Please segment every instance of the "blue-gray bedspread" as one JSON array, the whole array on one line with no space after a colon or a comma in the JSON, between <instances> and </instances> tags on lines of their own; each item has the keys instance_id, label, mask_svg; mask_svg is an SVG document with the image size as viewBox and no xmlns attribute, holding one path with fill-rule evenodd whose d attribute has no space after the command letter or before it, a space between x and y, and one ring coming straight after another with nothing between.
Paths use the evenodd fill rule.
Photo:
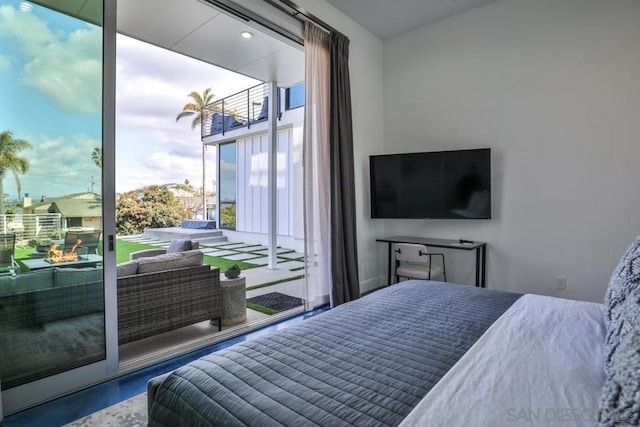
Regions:
<instances>
[{"instance_id":1,"label":"blue-gray bedspread","mask_svg":"<svg viewBox=\"0 0 640 427\"><path fill-rule=\"evenodd\" d=\"M150 402L149 425L230 426L285 426L397 425L500 315L518 299L521 295L499 291L427 281L407 281L375 292L361 299L338 307L284 330L227 348L192 362L162 379L150 382Z\"/></svg>"}]
</instances>

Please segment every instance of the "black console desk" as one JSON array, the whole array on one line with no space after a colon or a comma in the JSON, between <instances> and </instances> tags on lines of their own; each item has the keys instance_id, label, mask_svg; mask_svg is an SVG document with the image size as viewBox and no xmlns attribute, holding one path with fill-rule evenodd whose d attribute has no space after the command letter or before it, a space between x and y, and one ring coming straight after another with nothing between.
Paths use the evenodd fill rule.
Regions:
<instances>
[{"instance_id":1,"label":"black console desk","mask_svg":"<svg viewBox=\"0 0 640 427\"><path fill-rule=\"evenodd\" d=\"M472 242L456 240L421 237L399 236L375 239L378 242L388 242L389 261L388 270L388 283L391 284L393 257L392 247L394 243L405 243L422 244L428 247L434 247L450 249L465 250L475 250L476 258L476 274L475 287L486 287L486 243L477 241Z\"/></svg>"}]
</instances>

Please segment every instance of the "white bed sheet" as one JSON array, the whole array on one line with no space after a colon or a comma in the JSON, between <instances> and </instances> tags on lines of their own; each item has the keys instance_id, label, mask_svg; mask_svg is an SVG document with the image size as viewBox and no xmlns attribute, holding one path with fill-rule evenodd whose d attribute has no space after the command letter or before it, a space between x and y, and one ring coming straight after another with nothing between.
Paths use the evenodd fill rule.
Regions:
<instances>
[{"instance_id":1,"label":"white bed sheet","mask_svg":"<svg viewBox=\"0 0 640 427\"><path fill-rule=\"evenodd\" d=\"M605 379L604 366L604 345L605 339L603 305L536 295L524 295L491 326L485 333L433 388L405 419L400 426L580 426L593 425L596 420L599 397Z\"/></svg>"}]
</instances>

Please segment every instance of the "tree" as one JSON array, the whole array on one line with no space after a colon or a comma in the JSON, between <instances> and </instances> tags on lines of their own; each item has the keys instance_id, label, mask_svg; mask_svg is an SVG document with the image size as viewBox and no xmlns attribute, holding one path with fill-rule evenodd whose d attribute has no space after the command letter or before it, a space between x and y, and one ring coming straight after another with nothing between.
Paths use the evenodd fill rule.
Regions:
<instances>
[{"instance_id":1,"label":"tree","mask_svg":"<svg viewBox=\"0 0 640 427\"><path fill-rule=\"evenodd\" d=\"M227 229L235 230L236 226L236 214L235 203L225 207L221 209L221 220L220 227Z\"/></svg>"},{"instance_id":2,"label":"tree","mask_svg":"<svg viewBox=\"0 0 640 427\"><path fill-rule=\"evenodd\" d=\"M198 210L202 208L202 188L196 188L192 185L190 183L188 179L184 179L184 184L175 184L175 190L179 190L179 195L176 196L180 201L187 211L190 213L191 217L195 217L198 212Z\"/></svg>"},{"instance_id":3,"label":"tree","mask_svg":"<svg viewBox=\"0 0 640 427\"><path fill-rule=\"evenodd\" d=\"M142 189L124 193L116 203L116 223L117 233L121 235L136 234L142 233L145 228L159 228L179 226L182 220L189 217L189 213L169 189L163 185L152 185Z\"/></svg>"},{"instance_id":4,"label":"tree","mask_svg":"<svg viewBox=\"0 0 640 427\"><path fill-rule=\"evenodd\" d=\"M92 160L94 164L100 168L102 168L102 149L98 147L95 147L92 152L91 155Z\"/></svg>"},{"instance_id":5,"label":"tree","mask_svg":"<svg viewBox=\"0 0 640 427\"><path fill-rule=\"evenodd\" d=\"M202 120L207 118L203 116L205 113L204 107L212 102L215 95L211 93L211 88L206 88L202 94L202 95L194 91L187 95L194 101L184 104L183 111L178 114L176 118L176 122L185 117L194 116L193 120L191 124L191 129L194 129L201 124Z\"/></svg>"},{"instance_id":6,"label":"tree","mask_svg":"<svg viewBox=\"0 0 640 427\"><path fill-rule=\"evenodd\" d=\"M4 131L0 133L0 195L5 193L3 183L8 171L11 171L16 181L18 196L19 198L21 194L21 188L20 175L26 173L29 168L29 161L18 154L23 150L32 148L32 144L28 141L24 139L18 139L14 138L12 132L8 131ZM5 213L5 202L3 197L0 197L0 213Z\"/></svg>"}]
</instances>

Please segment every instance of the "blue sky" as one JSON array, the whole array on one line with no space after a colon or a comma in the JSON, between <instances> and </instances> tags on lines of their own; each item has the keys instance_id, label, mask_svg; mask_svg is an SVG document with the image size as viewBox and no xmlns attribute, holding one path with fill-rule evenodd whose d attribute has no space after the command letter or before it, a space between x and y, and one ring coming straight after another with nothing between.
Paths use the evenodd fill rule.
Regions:
<instances>
[{"instance_id":1,"label":"blue sky","mask_svg":"<svg viewBox=\"0 0 640 427\"><path fill-rule=\"evenodd\" d=\"M92 163L90 155L92 149L101 145L101 28L34 5L30 10L22 10L20 1L0 0L0 86L3 90L0 99L0 130L11 130L15 137L28 139L35 148L23 153L32 162L29 172L21 177L23 191L35 198L45 195L52 197L90 189L92 178L97 184L94 189L100 191L101 170ZM189 100L187 94L194 90L201 92L209 86L218 99L254 85L257 81L231 72L118 34L117 44L116 145L116 191L123 192L151 184L189 181L197 186L201 185L201 145L198 128L192 131L188 118L176 123L175 116ZM14 200L18 194L12 176L7 176L4 182L4 191ZM207 155L208 163L207 182L209 187L214 178L215 159L211 150Z\"/></svg>"}]
</instances>

